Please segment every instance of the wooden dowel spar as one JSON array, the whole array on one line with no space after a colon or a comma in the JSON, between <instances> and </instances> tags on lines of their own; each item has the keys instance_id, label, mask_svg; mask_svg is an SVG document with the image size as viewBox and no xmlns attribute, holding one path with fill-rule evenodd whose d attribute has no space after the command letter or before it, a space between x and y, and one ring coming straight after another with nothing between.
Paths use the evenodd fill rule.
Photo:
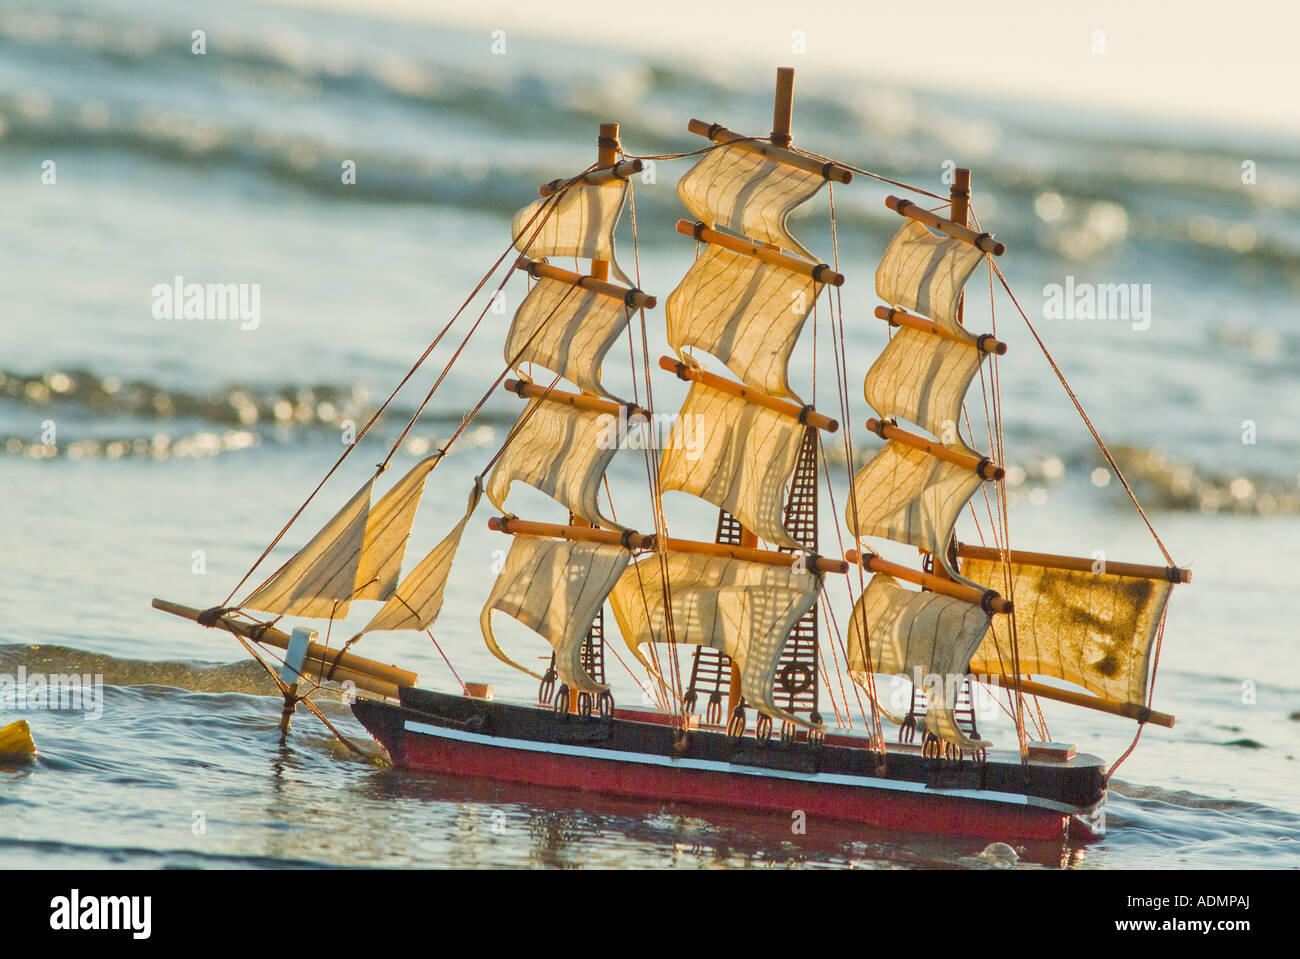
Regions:
<instances>
[{"instance_id":1,"label":"wooden dowel spar","mask_svg":"<svg viewBox=\"0 0 1300 959\"><path fill-rule=\"evenodd\" d=\"M1007 345L988 334L979 336L975 343L930 320L911 314L905 310L877 305L874 312L876 317L897 326L918 330L977 349L985 353L994 353L1005 356Z\"/></svg>"},{"instance_id":2,"label":"wooden dowel spar","mask_svg":"<svg viewBox=\"0 0 1300 959\"><path fill-rule=\"evenodd\" d=\"M903 216L916 220L950 237L974 246L984 252L999 256L1005 252L1007 246L986 233L978 233L961 224L927 211L910 200L904 199L891 195L886 198L886 206Z\"/></svg>"},{"instance_id":3,"label":"wooden dowel spar","mask_svg":"<svg viewBox=\"0 0 1300 959\"><path fill-rule=\"evenodd\" d=\"M571 186L588 185L599 185L616 180L626 180L633 174L641 172L644 164L640 159L621 161L600 169L593 170L577 179ZM549 197L562 188L569 180L561 177L539 187L540 197Z\"/></svg>"},{"instance_id":4,"label":"wooden dowel spar","mask_svg":"<svg viewBox=\"0 0 1300 959\"><path fill-rule=\"evenodd\" d=\"M1022 693L1108 713L1136 720L1148 722L1167 728L1173 728L1176 718L1171 714L1155 711L1134 703L1113 703L1100 700L1093 696L1026 680L991 673L986 676L976 676L977 680L987 682L1007 688L1018 689ZM987 671L987 667L982 665L978 667L972 661L971 672Z\"/></svg>"},{"instance_id":5,"label":"wooden dowel spar","mask_svg":"<svg viewBox=\"0 0 1300 959\"><path fill-rule=\"evenodd\" d=\"M732 144L741 149L807 172L822 175L827 179L846 184L853 179L852 171L835 163L827 163L775 145L763 140L748 139L718 124L711 124L692 118L688 124L689 132L704 136L719 144Z\"/></svg>"},{"instance_id":6,"label":"wooden dowel spar","mask_svg":"<svg viewBox=\"0 0 1300 959\"><path fill-rule=\"evenodd\" d=\"M924 587L935 593L946 595L980 607L990 614L1010 613L1013 608L1012 603L993 590L982 591L956 582L884 560L875 554L864 554L855 549L849 549L844 554L849 563L860 565L868 571L889 575Z\"/></svg>"},{"instance_id":7,"label":"wooden dowel spar","mask_svg":"<svg viewBox=\"0 0 1300 959\"><path fill-rule=\"evenodd\" d=\"M782 267L811 278L816 282L838 287L843 285L845 276L833 270L826 264L813 264L796 257L781 252L777 248L753 243L717 231L698 221L682 219L676 223L676 230L686 236Z\"/></svg>"},{"instance_id":8,"label":"wooden dowel spar","mask_svg":"<svg viewBox=\"0 0 1300 959\"><path fill-rule=\"evenodd\" d=\"M658 361L661 368L676 375L682 380L697 382L741 398L749 402L802 421L832 434L838 430L838 421L819 413L800 407L793 403L767 395L743 385L698 368L691 367L671 357L664 356Z\"/></svg>"},{"instance_id":9,"label":"wooden dowel spar","mask_svg":"<svg viewBox=\"0 0 1300 959\"><path fill-rule=\"evenodd\" d=\"M515 267L526 272L535 277L544 277L589 291L623 302L634 308L654 308L657 304L657 298L638 289L629 289L592 276L581 274L554 266L543 260L533 260L521 255L516 262Z\"/></svg>"},{"instance_id":10,"label":"wooden dowel spar","mask_svg":"<svg viewBox=\"0 0 1300 959\"><path fill-rule=\"evenodd\" d=\"M1172 567L1102 561L1088 557L1075 557L1010 549L1006 554L1010 562L1059 569L1089 572L1094 572L1098 575L1116 575L1137 577L1181 583L1191 582L1191 570ZM965 558L1001 562L1003 553L996 548L968 545L958 543L957 556ZM1100 561L1104 567L1100 572L1093 569Z\"/></svg>"},{"instance_id":11,"label":"wooden dowel spar","mask_svg":"<svg viewBox=\"0 0 1300 959\"><path fill-rule=\"evenodd\" d=\"M418 674L349 653L342 653L313 642L308 647L305 667L324 664L326 673L337 662L336 679L352 678L360 688L368 688L362 681L383 683L387 686L415 686L418 681ZM282 649L288 649L290 636L274 627L245 623L223 615L217 621L217 626L250 640ZM198 623L201 610L156 598L152 602L152 607ZM350 674L341 678L338 673L345 670Z\"/></svg>"},{"instance_id":12,"label":"wooden dowel spar","mask_svg":"<svg viewBox=\"0 0 1300 959\"><path fill-rule=\"evenodd\" d=\"M791 567L802 557L806 570L817 574L831 572L845 574L848 570L848 563L815 555L790 553L724 544L684 540L665 537L662 543L664 550L736 559L776 566ZM628 534L573 525L562 525L523 520L512 517L493 517L488 520L488 528L505 533L557 537L572 540L624 546L633 549L655 549L660 544L655 534L641 534L631 530Z\"/></svg>"},{"instance_id":13,"label":"wooden dowel spar","mask_svg":"<svg viewBox=\"0 0 1300 959\"><path fill-rule=\"evenodd\" d=\"M1006 473L1003 468L994 464L987 458L981 458L968 454L952 450L942 444L914 434L871 417L866 422L866 428L887 440L892 440L922 451L937 458L969 470L986 480L1002 480Z\"/></svg>"},{"instance_id":14,"label":"wooden dowel spar","mask_svg":"<svg viewBox=\"0 0 1300 959\"><path fill-rule=\"evenodd\" d=\"M635 405L629 407L588 394L578 394L546 388L537 384L513 379L506 379L502 384L503 389L525 398L540 397L549 402L561 403L575 408L618 416L622 413L629 417L636 416L651 417L650 411Z\"/></svg>"},{"instance_id":15,"label":"wooden dowel spar","mask_svg":"<svg viewBox=\"0 0 1300 959\"><path fill-rule=\"evenodd\" d=\"M774 103L773 122L771 141L777 147L788 148L792 141L791 133L792 121L794 69L789 67L777 68Z\"/></svg>"}]
</instances>

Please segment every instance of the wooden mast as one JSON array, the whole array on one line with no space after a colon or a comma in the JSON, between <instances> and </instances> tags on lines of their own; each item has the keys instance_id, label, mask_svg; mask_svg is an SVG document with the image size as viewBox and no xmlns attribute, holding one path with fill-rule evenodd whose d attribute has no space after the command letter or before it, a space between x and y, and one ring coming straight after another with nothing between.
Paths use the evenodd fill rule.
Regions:
<instances>
[{"instance_id":1,"label":"wooden mast","mask_svg":"<svg viewBox=\"0 0 1300 959\"><path fill-rule=\"evenodd\" d=\"M597 166L601 169L615 166L618 154L620 126L618 122L604 122L599 125ZM591 262L590 274L598 282L607 282L609 277L609 261L594 258ZM569 710L572 715L580 712L580 693L576 690L569 690ZM570 513L570 525L595 528L595 523L590 523ZM589 628L587 642L593 641L592 630ZM598 617L603 615L603 609L597 612Z\"/></svg>"},{"instance_id":2,"label":"wooden mast","mask_svg":"<svg viewBox=\"0 0 1300 959\"><path fill-rule=\"evenodd\" d=\"M794 69L790 67L778 68L775 88L771 140L776 147L787 148L792 144L791 130L793 103L793 91ZM733 658L728 691L728 733L732 731L731 722L742 702L740 670ZM754 532L742 525L740 529L740 544L742 548L757 548L758 538ZM770 249L775 245L768 243L763 246ZM829 421L823 428L829 428L833 421Z\"/></svg>"}]
</instances>

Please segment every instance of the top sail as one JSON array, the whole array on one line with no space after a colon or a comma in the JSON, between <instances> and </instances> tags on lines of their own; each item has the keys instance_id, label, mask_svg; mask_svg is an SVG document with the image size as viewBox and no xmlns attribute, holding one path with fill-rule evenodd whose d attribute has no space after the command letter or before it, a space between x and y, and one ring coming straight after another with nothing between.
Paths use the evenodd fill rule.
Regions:
<instances>
[{"instance_id":1,"label":"top sail","mask_svg":"<svg viewBox=\"0 0 1300 959\"><path fill-rule=\"evenodd\" d=\"M962 288L985 254L978 248L953 238L936 236L918 221L909 219L888 245L877 271L876 284L878 295L887 303L923 314L950 331L961 331L957 313Z\"/></svg>"},{"instance_id":2,"label":"top sail","mask_svg":"<svg viewBox=\"0 0 1300 959\"><path fill-rule=\"evenodd\" d=\"M633 284L618 265L615 255L614 233L628 190L628 181L616 179L599 185L579 184L563 189L559 194L534 201L515 215L512 225L512 242L520 252L534 259L549 256L569 256L609 262L612 274L627 287Z\"/></svg>"},{"instance_id":3,"label":"top sail","mask_svg":"<svg viewBox=\"0 0 1300 959\"><path fill-rule=\"evenodd\" d=\"M708 243L679 285L669 296L666 307L669 343L685 363L698 364L684 349L691 347L700 348L722 360L744 382L770 396L796 398L787 378L790 355L823 286L806 271L736 252L716 243Z\"/></svg>"},{"instance_id":4,"label":"top sail","mask_svg":"<svg viewBox=\"0 0 1300 959\"><path fill-rule=\"evenodd\" d=\"M815 257L787 231L786 222L792 211L815 195L827 180L823 175L798 168L735 145L727 145L712 150L679 180L678 196L698 219L761 242L777 245L812 261Z\"/></svg>"},{"instance_id":5,"label":"top sail","mask_svg":"<svg viewBox=\"0 0 1300 959\"><path fill-rule=\"evenodd\" d=\"M612 398L601 382L600 369L605 354L627 327L631 314L626 295L620 297L603 285L601 289L587 289L570 281L543 276L529 292L516 313L505 342L505 359L517 368L524 363L538 364L566 378L586 392Z\"/></svg>"}]
</instances>

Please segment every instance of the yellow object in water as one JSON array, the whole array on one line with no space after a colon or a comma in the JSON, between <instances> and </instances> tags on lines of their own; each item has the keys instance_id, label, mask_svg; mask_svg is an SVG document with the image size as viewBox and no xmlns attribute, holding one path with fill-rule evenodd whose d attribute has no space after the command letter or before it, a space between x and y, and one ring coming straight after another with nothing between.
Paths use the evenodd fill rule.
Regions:
<instances>
[{"instance_id":1,"label":"yellow object in water","mask_svg":"<svg viewBox=\"0 0 1300 959\"><path fill-rule=\"evenodd\" d=\"M36 748L28 724L24 719L0 728L0 761L9 760L30 760L36 757Z\"/></svg>"}]
</instances>

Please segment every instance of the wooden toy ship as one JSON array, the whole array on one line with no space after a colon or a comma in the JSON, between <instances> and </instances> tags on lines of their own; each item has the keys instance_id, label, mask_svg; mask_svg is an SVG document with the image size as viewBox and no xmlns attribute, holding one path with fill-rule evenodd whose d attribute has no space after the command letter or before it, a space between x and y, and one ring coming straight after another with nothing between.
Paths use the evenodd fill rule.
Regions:
<instances>
[{"instance_id":1,"label":"wooden toy ship","mask_svg":"<svg viewBox=\"0 0 1300 959\"><path fill-rule=\"evenodd\" d=\"M854 477L836 537L854 540L839 560L820 554L819 497L833 495L824 443L841 425L795 393L788 368L810 314L825 300L835 357L835 391L848 464L853 463L838 258L822 264L786 229L790 212L830 185L851 183L854 168L791 147L792 70L780 70L772 135L752 138L692 119L688 128L711 141L677 188L691 216L676 228L697 242L697 258L665 304L668 341L677 355L651 362L645 323L657 299L635 287L615 260L614 231L643 160L622 154L617 124L602 124L595 166L547 185L511 226L517 268L533 280L504 339L505 369L489 389L513 390L527 403L444 539L402 576L402 561L420 497L440 459L486 401L486 395L438 452L420 461L372 505L373 487L420 416L417 411L377 472L307 544L242 602L201 611L156 599L154 606L230 632L271 671L285 696L284 728L298 701L322 716L309 695L328 681L353 684L357 717L400 766L670 802L718 804L788 817L795 811L882 827L1006 839L1060 838L1073 820L1086 836L1105 795L1108 772L1102 760L1048 740L1035 696L1165 725L1173 719L1150 708L1149 693L1169 590L1190 575L1177 567L1108 563L1007 549L1005 470L967 441L966 390L991 357L993 390L1002 342L963 325L962 286L977 268L1005 252L1004 244L969 224L969 171L959 170L943 217L892 195L886 205L904 218L875 274L891 338L866 375L867 427L885 443ZM459 540L484 495L501 514L488 522L512 541L481 613L482 635L494 656L539 680L537 703L497 702L487 686L463 683L459 695L415 687L416 675L351 653L362 635L392 630L433 630ZM652 530L620 525L604 473L619 450L645 461ZM720 510L711 542L670 535L661 500L669 491L691 494ZM607 603L624 642L649 705L617 705L606 679ZM539 674L507 656L493 631L495 613L516 619L551 643L551 666ZM357 599L383 602L364 628L338 650L324 647L310 627L281 631L281 619L342 620ZM653 379L668 373L690 383L666 444L654 442ZM567 524L530 521L506 512L515 482L540 490L570 512ZM998 750L977 729L977 696L1003 696L1019 741ZM989 546L960 545L953 527L978 494L987 508ZM885 561L867 546L874 537L918 547L923 570ZM601 367L625 353L633 365L633 397L610 394ZM995 391L988 440L1001 460L1001 407ZM910 681L902 708L882 689L884 677ZM589 261L585 274L552 265L548 256ZM834 614L839 602L851 612L843 635ZM728 372L706 370L704 355Z\"/></svg>"}]
</instances>

